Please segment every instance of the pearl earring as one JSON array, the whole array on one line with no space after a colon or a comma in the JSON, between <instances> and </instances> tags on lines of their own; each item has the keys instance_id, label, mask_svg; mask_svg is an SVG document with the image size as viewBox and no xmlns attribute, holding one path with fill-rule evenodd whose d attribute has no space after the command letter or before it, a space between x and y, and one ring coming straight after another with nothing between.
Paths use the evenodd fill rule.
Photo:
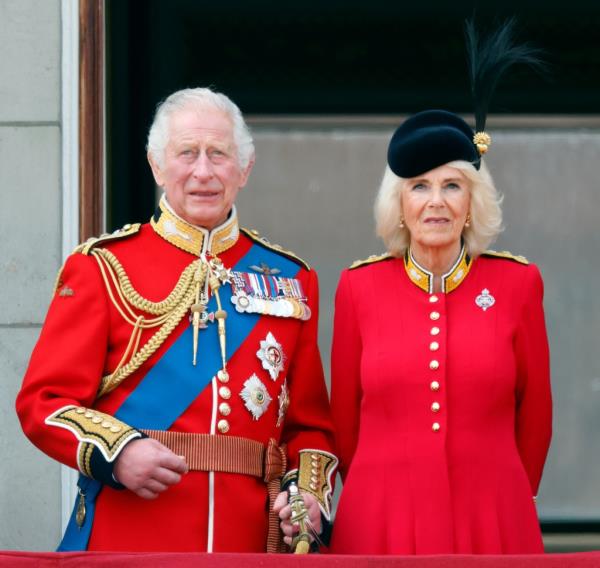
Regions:
<instances>
[{"instance_id":1,"label":"pearl earring","mask_svg":"<svg viewBox=\"0 0 600 568\"><path fill-rule=\"evenodd\" d=\"M398 225L398 226L401 230L402 229L405 227L404 221L404 219L402 216Z\"/></svg>"},{"instance_id":2,"label":"pearl earring","mask_svg":"<svg viewBox=\"0 0 600 568\"><path fill-rule=\"evenodd\" d=\"M466 218L465 225L463 225L467 228L470 227L471 223L471 216L469 213Z\"/></svg>"}]
</instances>

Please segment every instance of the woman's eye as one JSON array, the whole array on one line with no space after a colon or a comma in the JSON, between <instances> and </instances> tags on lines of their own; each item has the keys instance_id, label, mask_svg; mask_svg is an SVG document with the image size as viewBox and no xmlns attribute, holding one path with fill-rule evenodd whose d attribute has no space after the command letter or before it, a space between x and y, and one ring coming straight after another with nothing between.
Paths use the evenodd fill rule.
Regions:
<instances>
[{"instance_id":1,"label":"woman's eye","mask_svg":"<svg viewBox=\"0 0 600 568\"><path fill-rule=\"evenodd\" d=\"M461 189L461 187L458 183L452 182L449 183L445 185L446 189L454 190Z\"/></svg>"},{"instance_id":2,"label":"woman's eye","mask_svg":"<svg viewBox=\"0 0 600 568\"><path fill-rule=\"evenodd\" d=\"M425 184L421 183L417 183L412 186L412 190L415 191L421 191L426 189L427 187Z\"/></svg>"}]
</instances>

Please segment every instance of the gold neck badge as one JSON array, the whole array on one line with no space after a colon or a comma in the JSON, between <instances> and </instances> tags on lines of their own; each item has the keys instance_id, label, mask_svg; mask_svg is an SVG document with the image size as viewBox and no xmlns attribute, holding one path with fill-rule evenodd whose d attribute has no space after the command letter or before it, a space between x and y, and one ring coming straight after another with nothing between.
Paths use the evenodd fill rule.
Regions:
<instances>
[{"instance_id":1,"label":"gold neck badge","mask_svg":"<svg viewBox=\"0 0 600 568\"><path fill-rule=\"evenodd\" d=\"M150 223L157 234L175 246L196 256L202 253L207 253L214 256L219 254L234 246L238 240L240 234L236 209L234 205L228 218L224 223L210 231L204 228L192 225L179 217L171 208L163 195L156 212L151 219Z\"/></svg>"},{"instance_id":2,"label":"gold neck badge","mask_svg":"<svg viewBox=\"0 0 600 568\"><path fill-rule=\"evenodd\" d=\"M441 277L441 291L444 293L449 293L456 289L463 281L466 277L472 265L472 259L469 257L463 244L459 255L456 261L450 270ZM418 264L414 258L410 249L405 252L404 261L404 266L409 279L418 287L424 291L429 293L433 293L433 287L434 277L433 273L427 270Z\"/></svg>"}]
</instances>

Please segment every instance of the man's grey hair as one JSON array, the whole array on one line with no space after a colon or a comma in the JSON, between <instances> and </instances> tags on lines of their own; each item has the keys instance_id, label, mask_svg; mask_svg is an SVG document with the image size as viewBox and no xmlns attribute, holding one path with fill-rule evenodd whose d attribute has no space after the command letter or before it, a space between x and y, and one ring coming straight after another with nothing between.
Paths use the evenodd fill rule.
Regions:
<instances>
[{"instance_id":1,"label":"man's grey hair","mask_svg":"<svg viewBox=\"0 0 600 568\"><path fill-rule=\"evenodd\" d=\"M163 167L166 147L169 141L170 118L173 113L187 108L214 109L223 111L230 117L233 127L233 136L236 147L238 163L243 171L254 157L255 151L252 136L238 106L225 95L214 91L208 88L189 88L176 91L157 106L156 113L148 134L147 149L159 166Z\"/></svg>"},{"instance_id":2,"label":"man's grey hair","mask_svg":"<svg viewBox=\"0 0 600 568\"><path fill-rule=\"evenodd\" d=\"M503 197L498 192L486 165L482 162L479 171L467 161L455 161L446 164L461 171L470 182L470 203L469 212L471 217L470 226L464 228L462 234L468 254L473 258L484 252L502 230L502 214L501 205ZM410 232L406 226L400 227L402 212L400 192L406 180L395 175L388 166L385 171L376 199L374 208L377 234L384 242L389 253L397 257L402 257L410 244Z\"/></svg>"}]
</instances>

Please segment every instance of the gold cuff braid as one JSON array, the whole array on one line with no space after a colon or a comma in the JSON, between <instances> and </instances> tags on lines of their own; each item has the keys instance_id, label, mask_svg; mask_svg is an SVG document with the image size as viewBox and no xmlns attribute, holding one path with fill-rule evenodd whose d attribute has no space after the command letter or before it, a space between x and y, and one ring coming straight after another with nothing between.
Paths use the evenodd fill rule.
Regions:
<instances>
[{"instance_id":1,"label":"gold cuff braid","mask_svg":"<svg viewBox=\"0 0 600 568\"><path fill-rule=\"evenodd\" d=\"M143 436L140 432L110 415L83 407L69 406L60 409L49 416L45 421L48 425L61 427L71 431L81 443L78 455L78 467L86 475L90 476L90 461L93 447L97 447L108 462L112 462L117 456L126 443L132 439Z\"/></svg>"},{"instance_id":2,"label":"gold cuff braid","mask_svg":"<svg viewBox=\"0 0 600 568\"><path fill-rule=\"evenodd\" d=\"M332 480L338 461L334 455L324 451L318 450L308 449L299 451L298 486L300 490L311 494L316 498L325 517L330 521L331 515L331 501L333 490L333 482Z\"/></svg>"}]
</instances>

